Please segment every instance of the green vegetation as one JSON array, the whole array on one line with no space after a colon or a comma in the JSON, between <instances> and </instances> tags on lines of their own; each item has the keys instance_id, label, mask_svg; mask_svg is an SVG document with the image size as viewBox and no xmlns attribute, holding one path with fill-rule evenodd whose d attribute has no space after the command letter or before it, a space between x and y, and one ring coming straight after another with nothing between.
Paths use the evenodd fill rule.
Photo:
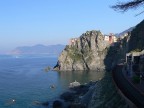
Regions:
<instances>
[{"instance_id":1,"label":"green vegetation","mask_svg":"<svg viewBox=\"0 0 144 108\"><path fill-rule=\"evenodd\" d=\"M108 50L108 54L106 55L111 56L116 55L118 51L118 47L114 46L116 47L110 47L106 50Z\"/></svg>"},{"instance_id":2,"label":"green vegetation","mask_svg":"<svg viewBox=\"0 0 144 108\"><path fill-rule=\"evenodd\" d=\"M127 38L129 37L124 37L123 41L122 42L122 46L126 48L127 42Z\"/></svg>"},{"instance_id":3,"label":"green vegetation","mask_svg":"<svg viewBox=\"0 0 144 108\"><path fill-rule=\"evenodd\" d=\"M91 54L92 52L87 44L84 49L83 48L82 53L85 55L83 56L87 56Z\"/></svg>"},{"instance_id":4,"label":"green vegetation","mask_svg":"<svg viewBox=\"0 0 144 108\"><path fill-rule=\"evenodd\" d=\"M68 56L75 61L78 61L82 59L82 54L81 53L76 46L74 46L70 48L69 47Z\"/></svg>"},{"instance_id":5,"label":"green vegetation","mask_svg":"<svg viewBox=\"0 0 144 108\"><path fill-rule=\"evenodd\" d=\"M89 62L87 63L92 62L93 58L94 57L89 55L87 59L86 58L86 62Z\"/></svg>"},{"instance_id":6,"label":"green vegetation","mask_svg":"<svg viewBox=\"0 0 144 108\"><path fill-rule=\"evenodd\" d=\"M111 82L113 82L111 73L109 72L107 72L105 76L101 81L102 91L101 89L100 96L100 100L102 103L97 107L100 108L109 108L107 107L112 108L127 108L127 105L123 98L119 95L115 87L114 83Z\"/></svg>"},{"instance_id":7,"label":"green vegetation","mask_svg":"<svg viewBox=\"0 0 144 108\"><path fill-rule=\"evenodd\" d=\"M140 77L138 76L133 76L132 81L133 79L133 83L137 83L135 84L140 83Z\"/></svg>"},{"instance_id":8,"label":"green vegetation","mask_svg":"<svg viewBox=\"0 0 144 108\"><path fill-rule=\"evenodd\" d=\"M129 1L119 2L115 5L111 7L113 8L113 9L125 12L126 11L130 9L137 9L139 7L143 7L144 3L143 5L144 1L144 0L127 0ZM143 11L138 14L138 15L143 13L144 11Z\"/></svg>"},{"instance_id":9,"label":"green vegetation","mask_svg":"<svg viewBox=\"0 0 144 108\"><path fill-rule=\"evenodd\" d=\"M129 52L134 50L139 49L139 51L140 51L144 49L144 41L143 43L144 38L143 33L144 35L144 29L143 31L144 25L144 20L140 23L139 23L131 33L131 36L128 44L129 48Z\"/></svg>"},{"instance_id":10,"label":"green vegetation","mask_svg":"<svg viewBox=\"0 0 144 108\"><path fill-rule=\"evenodd\" d=\"M130 52L130 53L135 52L141 52L143 50L136 48L138 49L135 49L131 51Z\"/></svg>"}]
</instances>

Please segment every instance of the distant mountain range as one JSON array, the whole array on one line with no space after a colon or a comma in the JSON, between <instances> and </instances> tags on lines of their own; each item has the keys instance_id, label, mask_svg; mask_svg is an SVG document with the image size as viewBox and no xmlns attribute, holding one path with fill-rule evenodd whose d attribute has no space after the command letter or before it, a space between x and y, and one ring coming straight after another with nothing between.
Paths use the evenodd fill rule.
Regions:
<instances>
[{"instance_id":1,"label":"distant mountain range","mask_svg":"<svg viewBox=\"0 0 144 108\"><path fill-rule=\"evenodd\" d=\"M10 54L51 54L49 55L53 54L56 55L60 54L65 47L65 45L58 44L56 45L51 45L45 46L47 45L37 44L39 45L30 46L26 46L18 47L10 52Z\"/></svg>"},{"instance_id":2,"label":"distant mountain range","mask_svg":"<svg viewBox=\"0 0 144 108\"><path fill-rule=\"evenodd\" d=\"M59 55L65 47L65 45L58 44L56 45L49 45L45 46L47 45L38 44L37 45L31 46L26 46L18 47L11 51L10 54L47 54L54 55L52 54L56 55ZM121 36L128 32L132 31L135 27L132 27L120 33L114 34L118 37Z\"/></svg>"},{"instance_id":3,"label":"distant mountain range","mask_svg":"<svg viewBox=\"0 0 144 108\"><path fill-rule=\"evenodd\" d=\"M131 27L128 29L123 31L123 32L116 34L114 34L118 37L123 35L128 32L130 32L136 27Z\"/></svg>"}]
</instances>

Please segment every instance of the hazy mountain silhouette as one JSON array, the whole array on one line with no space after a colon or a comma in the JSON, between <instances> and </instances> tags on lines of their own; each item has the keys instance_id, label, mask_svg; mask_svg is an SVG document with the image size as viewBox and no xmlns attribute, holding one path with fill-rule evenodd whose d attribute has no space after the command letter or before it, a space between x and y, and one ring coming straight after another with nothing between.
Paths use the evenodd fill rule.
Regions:
<instances>
[{"instance_id":1,"label":"hazy mountain silhouette","mask_svg":"<svg viewBox=\"0 0 144 108\"><path fill-rule=\"evenodd\" d=\"M116 34L117 37L121 36L128 32L130 32L136 27L131 27L128 29L123 31L123 32Z\"/></svg>"},{"instance_id":2,"label":"hazy mountain silhouette","mask_svg":"<svg viewBox=\"0 0 144 108\"><path fill-rule=\"evenodd\" d=\"M47 45L37 44L39 45L30 46L26 46L18 47L10 52L12 54L60 54L61 52L65 47L65 45L58 44L56 45L49 45L45 46Z\"/></svg>"}]
</instances>

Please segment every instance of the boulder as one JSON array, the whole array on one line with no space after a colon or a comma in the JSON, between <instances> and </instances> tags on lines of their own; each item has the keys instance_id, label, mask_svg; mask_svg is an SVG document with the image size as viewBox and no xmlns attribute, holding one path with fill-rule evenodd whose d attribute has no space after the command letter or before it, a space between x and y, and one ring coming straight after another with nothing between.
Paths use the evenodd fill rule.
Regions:
<instances>
[{"instance_id":1,"label":"boulder","mask_svg":"<svg viewBox=\"0 0 144 108\"><path fill-rule=\"evenodd\" d=\"M62 99L66 101L74 101L75 97L75 93L71 92L67 92L63 93L60 97Z\"/></svg>"},{"instance_id":2,"label":"boulder","mask_svg":"<svg viewBox=\"0 0 144 108\"><path fill-rule=\"evenodd\" d=\"M63 108L63 105L61 101L57 100L53 102L53 108Z\"/></svg>"},{"instance_id":3,"label":"boulder","mask_svg":"<svg viewBox=\"0 0 144 108\"><path fill-rule=\"evenodd\" d=\"M86 105L79 103L73 103L69 105L68 108L87 108Z\"/></svg>"},{"instance_id":4,"label":"boulder","mask_svg":"<svg viewBox=\"0 0 144 108\"><path fill-rule=\"evenodd\" d=\"M44 102L40 104L43 106L49 106L49 102Z\"/></svg>"}]
</instances>

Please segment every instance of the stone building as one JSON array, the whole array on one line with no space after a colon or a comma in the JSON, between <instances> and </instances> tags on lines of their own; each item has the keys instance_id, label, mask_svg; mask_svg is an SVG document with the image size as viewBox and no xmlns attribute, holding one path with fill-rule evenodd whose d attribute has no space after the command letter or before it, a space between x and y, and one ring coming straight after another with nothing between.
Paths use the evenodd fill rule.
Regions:
<instances>
[{"instance_id":1,"label":"stone building","mask_svg":"<svg viewBox=\"0 0 144 108\"><path fill-rule=\"evenodd\" d=\"M127 70L130 76L133 77L134 75L138 75L138 76L142 75L144 78L144 50L140 52L135 52L127 53L126 56Z\"/></svg>"},{"instance_id":2,"label":"stone building","mask_svg":"<svg viewBox=\"0 0 144 108\"><path fill-rule=\"evenodd\" d=\"M109 41L109 36L107 35L105 35L104 39L105 41Z\"/></svg>"}]
</instances>

